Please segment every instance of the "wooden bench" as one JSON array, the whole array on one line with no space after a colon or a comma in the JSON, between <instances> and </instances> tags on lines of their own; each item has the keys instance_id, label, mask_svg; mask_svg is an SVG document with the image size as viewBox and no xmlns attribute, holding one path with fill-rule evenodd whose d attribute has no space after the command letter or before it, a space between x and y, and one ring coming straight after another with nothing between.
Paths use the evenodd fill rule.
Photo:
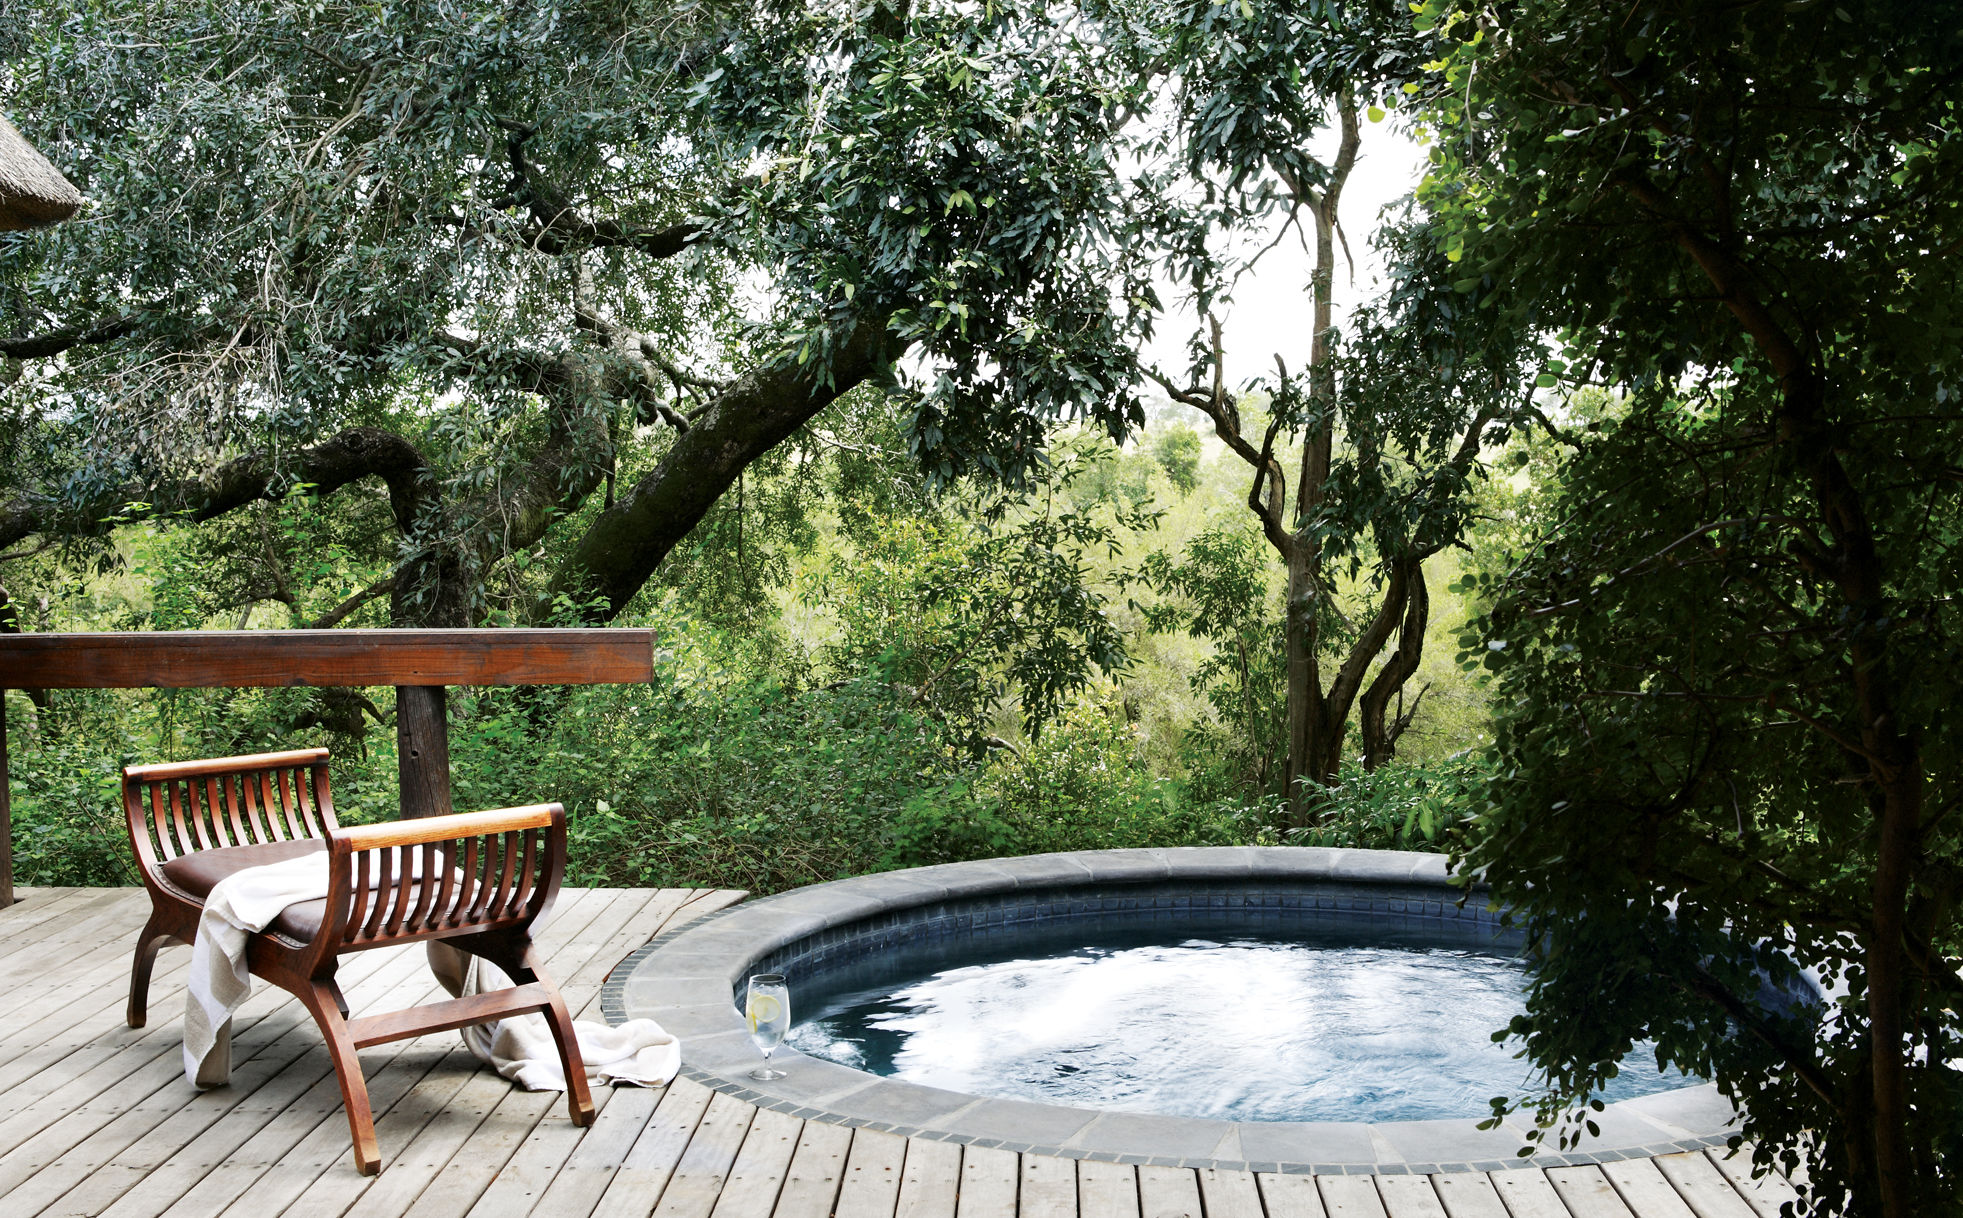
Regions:
<instances>
[{"instance_id":1,"label":"wooden bench","mask_svg":"<svg viewBox=\"0 0 1963 1218\"><path fill-rule=\"evenodd\" d=\"M575 1125L589 1125L595 1114L566 1003L538 962L530 931L559 892L565 857L565 818L561 805L550 804L344 828L335 820L325 748L125 768L123 794L131 842L153 909L136 947L128 1011L129 1026L143 1027L155 951L167 940L193 942L205 899L220 880L243 869L313 853L323 854L328 884L326 898L293 904L247 945L249 972L299 997L320 1027L338 1076L360 1172L378 1173L380 1158L358 1048L534 1012L544 1015L557 1045ZM341 955L421 940L441 940L501 967L516 983L512 988L353 1019L335 977Z\"/></svg>"}]
</instances>

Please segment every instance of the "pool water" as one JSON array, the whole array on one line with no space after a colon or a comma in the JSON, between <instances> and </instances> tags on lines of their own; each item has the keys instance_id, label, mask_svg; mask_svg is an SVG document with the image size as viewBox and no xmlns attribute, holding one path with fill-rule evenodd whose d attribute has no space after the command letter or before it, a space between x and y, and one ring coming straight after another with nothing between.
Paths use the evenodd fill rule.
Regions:
<instances>
[{"instance_id":1,"label":"pool water","mask_svg":"<svg viewBox=\"0 0 1963 1218\"><path fill-rule=\"evenodd\" d=\"M1101 1109L1244 1121L1383 1121L1487 1116L1491 1096L1526 1094L1536 1084L1530 1067L1491 1036L1522 1010L1523 964L1515 958L1475 950L1330 938L1237 936L1158 942L1095 942L1025 955L967 960L872 988L832 994L810 993L787 1042L808 1054L866 1071L960 1092ZM1610 1101L1687 1086L1696 1079L1658 1069L1647 1046L1637 1046L1602 1099Z\"/></svg>"}]
</instances>

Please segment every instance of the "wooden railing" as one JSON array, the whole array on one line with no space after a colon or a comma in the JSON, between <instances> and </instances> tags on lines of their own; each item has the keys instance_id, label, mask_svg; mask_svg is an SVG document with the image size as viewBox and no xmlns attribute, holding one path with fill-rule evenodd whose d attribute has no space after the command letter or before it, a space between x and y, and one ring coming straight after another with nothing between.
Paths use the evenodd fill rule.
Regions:
<instances>
[{"instance_id":1,"label":"wooden railing","mask_svg":"<svg viewBox=\"0 0 1963 1218\"><path fill-rule=\"evenodd\" d=\"M625 629L491 629L487 630L369 630L0 634L0 907L13 903L11 804L9 795L5 694L6 689L185 688L273 686L395 686L401 814L405 819L451 812L447 723L448 686L612 684L646 682L652 675L652 633Z\"/></svg>"}]
</instances>

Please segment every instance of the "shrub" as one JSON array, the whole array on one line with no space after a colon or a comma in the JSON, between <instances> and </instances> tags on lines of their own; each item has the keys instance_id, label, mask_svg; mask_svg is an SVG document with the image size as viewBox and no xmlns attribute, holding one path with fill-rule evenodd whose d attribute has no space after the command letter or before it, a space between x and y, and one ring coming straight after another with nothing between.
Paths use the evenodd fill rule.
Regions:
<instances>
[{"instance_id":1,"label":"shrub","mask_svg":"<svg viewBox=\"0 0 1963 1218\"><path fill-rule=\"evenodd\" d=\"M1443 850L1447 834L1467 819L1481 802L1488 775L1480 757L1467 752L1431 764L1391 763L1370 771L1353 762L1346 762L1337 785L1322 790L1313 806L1314 823L1287 833L1289 844L1357 848Z\"/></svg>"}]
</instances>

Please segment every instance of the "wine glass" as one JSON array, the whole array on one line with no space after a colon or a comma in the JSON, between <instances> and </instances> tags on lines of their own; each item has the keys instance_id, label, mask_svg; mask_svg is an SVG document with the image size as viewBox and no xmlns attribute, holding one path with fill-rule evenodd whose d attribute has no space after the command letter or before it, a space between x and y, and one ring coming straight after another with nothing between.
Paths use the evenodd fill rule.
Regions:
<instances>
[{"instance_id":1,"label":"wine glass","mask_svg":"<svg viewBox=\"0 0 1963 1218\"><path fill-rule=\"evenodd\" d=\"M787 1071L770 1067L769 1058L786 1034L790 1025L789 995L783 974L763 973L749 978L745 1014L751 1038L765 1059L764 1064L750 1072L750 1077L762 1081L771 1081L785 1077Z\"/></svg>"}]
</instances>

